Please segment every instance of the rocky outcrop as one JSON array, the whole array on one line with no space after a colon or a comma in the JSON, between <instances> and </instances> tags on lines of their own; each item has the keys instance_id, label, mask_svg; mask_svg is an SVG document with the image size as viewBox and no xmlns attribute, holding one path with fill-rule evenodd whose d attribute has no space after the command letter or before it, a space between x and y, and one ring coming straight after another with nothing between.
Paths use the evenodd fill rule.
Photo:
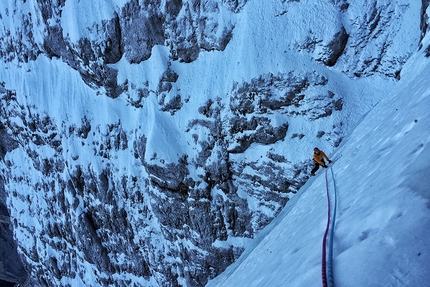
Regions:
<instances>
[{"instance_id":1,"label":"rocky outcrop","mask_svg":"<svg viewBox=\"0 0 430 287\"><path fill-rule=\"evenodd\" d=\"M125 87L117 82L117 70L108 65L116 63L123 57L131 64L137 64L150 58L152 54L152 48L156 45L165 45L169 47L171 59L190 63L196 59L201 51L224 50L231 38L234 26L231 22L224 25L212 24L223 6L232 13L237 13L245 5L247 1L225 1L218 3L211 1L168 1L164 3L160 1L143 1L131 0L120 9L116 11L114 17L88 27L88 36L80 38L76 43L66 36L61 25L61 15L66 1L38 1L34 3L14 3L15 7L14 14L19 29L14 31L5 31L5 37L0 38L0 44L3 48L0 55L3 59L24 61L35 60L41 52L49 57L60 58L81 74L84 81L90 86L96 89L101 89L108 97L116 98L123 92ZM20 14L21 6L35 5L33 9L41 14ZM46 31L43 39L43 43L39 43L34 36L37 29ZM38 22L44 23L41 27L33 27Z\"/></svg>"},{"instance_id":2,"label":"rocky outcrop","mask_svg":"<svg viewBox=\"0 0 430 287\"><path fill-rule=\"evenodd\" d=\"M354 37L349 37L341 63L344 72L353 77L365 77L377 73L394 78L399 79L401 68L409 57L411 52L403 55L396 55L395 49L397 49L395 41L396 36L399 31L397 25L391 25L388 23L396 23L407 7L399 3L390 3L386 5L379 5L378 1L370 1L367 5L367 13L360 15L355 15L353 11L351 17L355 17L354 25L352 25L348 34ZM390 26L389 30L386 26ZM360 54L359 58L356 54ZM417 39L416 46L419 40Z\"/></svg>"}]
</instances>

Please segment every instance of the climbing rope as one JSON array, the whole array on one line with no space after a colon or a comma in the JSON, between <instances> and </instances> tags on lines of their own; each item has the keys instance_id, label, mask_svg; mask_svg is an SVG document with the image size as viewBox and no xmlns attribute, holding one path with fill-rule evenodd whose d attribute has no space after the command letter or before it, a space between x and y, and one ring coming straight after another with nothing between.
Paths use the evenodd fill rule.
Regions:
<instances>
[{"instance_id":1,"label":"climbing rope","mask_svg":"<svg viewBox=\"0 0 430 287\"><path fill-rule=\"evenodd\" d=\"M327 169L325 172L326 187L326 191L328 203L328 215L326 228L323 239L322 248L322 281L323 287L334 287L333 266L333 244L335 221L336 217L337 201L337 192L335 179L332 167L330 168L334 190L333 215L331 217L331 206L329 189L328 174ZM327 237L329 234L328 253L327 257Z\"/></svg>"},{"instance_id":2,"label":"climbing rope","mask_svg":"<svg viewBox=\"0 0 430 287\"><path fill-rule=\"evenodd\" d=\"M333 271L333 244L334 232L336 216L337 202L337 191L335 179L332 167L330 167L330 169L332 177L334 192L333 214L331 222L331 224L329 242L329 249L327 262L328 282L328 286L333 287L335 286L334 282Z\"/></svg>"},{"instance_id":3,"label":"climbing rope","mask_svg":"<svg viewBox=\"0 0 430 287\"><path fill-rule=\"evenodd\" d=\"M327 236L329 232L330 226L330 219L331 215L330 204L330 198L329 193L328 182L327 169L325 173L326 185L326 191L328 203L328 210L327 223L322 243L322 270L321 268L322 274L322 283L323 287L327 287L328 286L327 273L326 259L327 257L326 252L327 240Z\"/></svg>"}]
</instances>

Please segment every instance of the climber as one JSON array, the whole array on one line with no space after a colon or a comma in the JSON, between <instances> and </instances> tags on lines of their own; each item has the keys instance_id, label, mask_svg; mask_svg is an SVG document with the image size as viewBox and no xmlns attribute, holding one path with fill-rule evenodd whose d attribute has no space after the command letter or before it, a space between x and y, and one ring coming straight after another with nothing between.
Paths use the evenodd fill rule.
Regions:
<instances>
[{"instance_id":1,"label":"climber","mask_svg":"<svg viewBox=\"0 0 430 287\"><path fill-rule=\"evenodd\" d=\"M325 168L327 168L327 166L325 163L324 158L330 163L332 162L322 150L319 150L316 146L314 149L313 161L314 159L314 167L311 171L311 176L314 176L316 171L320 168L318 167L321 166Z\"/></svg>"}]
</instances>

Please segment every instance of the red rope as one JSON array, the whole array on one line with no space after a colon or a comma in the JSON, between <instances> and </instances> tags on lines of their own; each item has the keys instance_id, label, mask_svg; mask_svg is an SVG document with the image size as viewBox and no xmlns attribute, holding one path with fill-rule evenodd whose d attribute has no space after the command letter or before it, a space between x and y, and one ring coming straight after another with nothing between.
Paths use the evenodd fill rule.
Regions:
<instances>
[{"instance_id":1,"label":"red rope","mask_svg":"<svg viewBox=\"0 0 430 287\"><path fill-rule=\"evenodd\" d=\"M330 207L330 201L328 185L327 170L325 171L326 187L326 191L328 202L328 215L327 224L323 239L322 248L322 281L323 287L327 287L328 286L327 279L327 274L326 269L327 271L326 264L326 248L327 236L329 231L330 221L330 212L331 214Z\"/></svg>"}]
</instances>

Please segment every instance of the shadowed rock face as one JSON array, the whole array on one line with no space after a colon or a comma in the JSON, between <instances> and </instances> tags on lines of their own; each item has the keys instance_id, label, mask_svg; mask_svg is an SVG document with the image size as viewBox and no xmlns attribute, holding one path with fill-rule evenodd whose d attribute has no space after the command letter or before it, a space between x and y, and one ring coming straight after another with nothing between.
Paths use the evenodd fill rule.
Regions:
<instances>
[{"instance_id":1,"label":"shadowed rock face","mask_svg":"<svg viewBox=\"0 0 430 287\"><path fill-rule=\"evenodd\" d=\"M0 252L0 279L6 281L16 283L24 283L26 280L28 275L22 264L17 252L17 245L13 238L13 234L11 226L7 212L6 206L0 203L0 245L1 243Z\"/></svg>"},{"instance_id":2,"label":"shadowed rock face","mask_svg":"<svg viewBox=\"0 0 430 287\"><path fill-rule=\"evenodd\" d=\"M74 122L58 122L47 112L19 101L15 91L0 83L0 226L6 258L14 258L10 269L0 262L0 278L22 282L26 280L26 272L19 263L21 258L31 277L28 281L36 286L58 286L62 278L91 285L87 278L93 278L96 286L130 286L132 277L153 286L203 286L238 258L244 249L246 240L251 239L277 215L290 198L307 180L312 161L293 162L274 148L275 144L296 145L306 141L321 140L336 148L346 134L340 114L344 111L345 99L334 87L327 75L316 71L298 72L264 73L249 80L235 82L226 94L209 99L194 110L195 118L182 124L181 137L187 140L188 147L173 161L150 151L151 145L157 144L140 122L131 128L120 121L96 124L93 118L85 116ZM177 81L181 76L171 63L190 63L198 59L202 51L223 51L234 36L234 22L216 20L221 10L239 14L247 0L200 1L196 0L152 1L130 1L115 10L113 17L87 27L88 35L73 42L65 36L59 20L66 1L38 1L34 4L41 15L22 13L15 2L20 37L6 36L0 39L0 56L4 61L33 62L40 54L59 59L78 72L86 85L111 98L123 97L131 109L141 110L150 96L157 99L154 109L173 120L190 99L182 94ZM364 22L348 32L341 24L327 40L309 32L305 41L294 46L298 51L308 53L313 61L342 71L351 78L364 77L377 73L394 78L407 58L391 59L386 47L395 31L382 29L394 20L389 11L400 8L391 4L379 8L375 0L366 15L356 16ZM118 83L118 70L111 65L123 60L131 64L139 64L150 58L155 45L167 46L169 63L152 90L146 82L134 88L131 82ZM317 129L314 134L291 133L291 120L297 118L316 126L321 119L331 124ZM331 1L340 15L348 10L349 4L345 1ZM252 158L252 148L261 145L267 152L258 159ZM372 45L378 47L375 59L367 58L366 49ZM11 228L26 240L14 244ZM43 43L37 43L34 35L37 30L44 31ZM128 165L122 166L118 158L130 157ZM295 5L301 1L282 1L282 5ZM380 34L387 42L374 44ZM138 92L133 97L126 93L133 89ZM11 212L11 223L7 207Z\"/></svg>"},{"instance_id":3,"label":"shadowed rock face","mask_svg":"<svg viewBox=\"0 0 430 287\"><path fill-rule=\"evenodd\" d=\"M27 273L22 264L17 252L17 245L13 238L13 233L6 201L7 196L7 192L5 189L3 176L0 176L0 279L10 282L17 283L24 283L27 277ZM18 144L12 137L8 135L5 128L1 122L0 125L0 160L4 160L4 157L7 152L17 148Z\"/></svg>"},{"instance_id":4,"label":"shadowed rock face","mask_svg":"<svg viewBox=\"0 0 430 287\"><path fill-rule=\"evenodd\" d=\"M2 177L0 177L0 279L8 282L19 283L24 283L26 280L28 275L22 264L19 256L17 252L17 244L14 240L13 235L13 230L11 224L9 215L6 204L6 192L4 188L4 181ZM0 147L5 148L3 144Z\"/></svg>"}]
</instances>

